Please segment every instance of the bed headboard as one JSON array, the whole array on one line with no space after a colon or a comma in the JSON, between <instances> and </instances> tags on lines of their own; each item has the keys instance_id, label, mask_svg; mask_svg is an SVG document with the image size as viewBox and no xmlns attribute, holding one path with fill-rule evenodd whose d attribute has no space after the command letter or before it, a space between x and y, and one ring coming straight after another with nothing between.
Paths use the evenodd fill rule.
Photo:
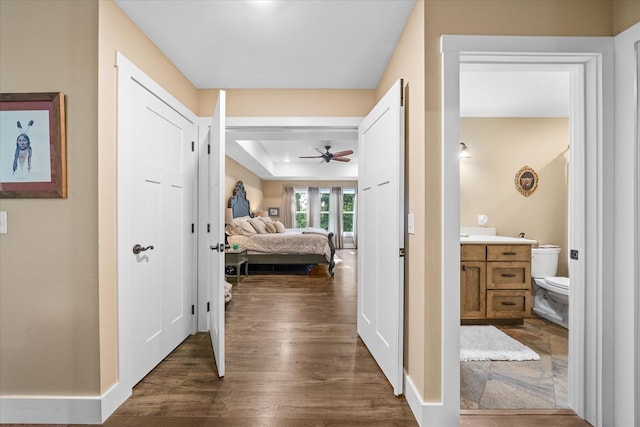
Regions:
<instances>
[{"instance_id":1,"label":"bed headboard","mask_svg":"<svg viewBox=\"0 0 640 427\"><path fill-rule=\"evenodd\" d=\"M251 216L250 202L246 199L246 192L242 181L238 181L235 187L233 195L230 199L229 206L232 210L233 218L245 216Z\"/></svg>"}]
</instances>

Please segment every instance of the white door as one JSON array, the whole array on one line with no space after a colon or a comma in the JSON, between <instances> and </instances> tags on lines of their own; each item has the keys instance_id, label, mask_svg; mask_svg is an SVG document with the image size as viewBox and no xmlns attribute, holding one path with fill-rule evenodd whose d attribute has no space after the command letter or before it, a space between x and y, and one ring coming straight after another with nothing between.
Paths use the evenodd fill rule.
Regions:
<instances>
[{"instance_id":1,"label":"white door","mask_svg":"<svg viewBox=\"0 0 640 427\"><path fill-rule=\"evenodd\" d=\"M225 312L224 289L224 221L225 193L224 189L225 175L225 109L226 91L220 91L217 104L214 112L210 129L209 181L208 182L210 226L210 243L209 247L211 256L209 277L211 290L210 333L217 368L219 377L223 377L225 373Z\"/></svg>"},{"instance_id":2,"label":"white door","mask_svg":"<svg viewBox=\"0 0 640 427\"><path fill-rule=\"evenodd\" d=\"M396 395L403 394L403 346L404 252L404 110L402 100L402 80L398 80L363 121L359 128L358 214L358 279L357 302L357 331L393 387Z\"/></svg>"},{"instance_id":3,"label":"white door","mask_svg":"<svg viewBox=\"0 0 640 427\"><path fill-rule=\"evenodd\" d=\"M144 86L132 78L123 78L119 83L119 178L119 245L121 263L120 292L128 292L131 300L129 325L121 325L121 329L128 328L131 339L131 379L134 385L140 380L188 336L193 327L192 300L194 246L195 236L192 232L194 195L194 175L192 145L196 131L195 125Z\"/></svg>"},{"instance_id":4,"label":"white door","mask_svg":"<svg viewBox=\"0 0 640 427\"><path fill-rule=\"evenodd\" d=\"M616 425L640 426L640 318L638 314L640 307L640 293L637 288L640 281L640 162L640 62L640 22L615 37L615 210L615 230L616 250L614 259L615 267L614 317L616 358L614 363L616 388L614 420Z\"/></svg>"}]
</instances>

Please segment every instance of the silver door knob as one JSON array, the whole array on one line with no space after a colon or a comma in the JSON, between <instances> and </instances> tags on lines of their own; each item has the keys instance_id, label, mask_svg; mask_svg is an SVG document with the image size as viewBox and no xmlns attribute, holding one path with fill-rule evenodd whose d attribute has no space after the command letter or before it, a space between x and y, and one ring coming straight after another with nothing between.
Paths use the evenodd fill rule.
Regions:
<instances>
[{"instance_id":1,"label":"silver door knob","mask_svg":"<svg viewBox=\"0 0 640 427\"><path fill-rule=\"evenodd\" d=\"M144 247L139 244L135 244L133 248L133 253L137 255L138 254L145 251L150 249L153 250L154 248L154 246L150 245L151 246Z\"/></svg>"}]
</instances>

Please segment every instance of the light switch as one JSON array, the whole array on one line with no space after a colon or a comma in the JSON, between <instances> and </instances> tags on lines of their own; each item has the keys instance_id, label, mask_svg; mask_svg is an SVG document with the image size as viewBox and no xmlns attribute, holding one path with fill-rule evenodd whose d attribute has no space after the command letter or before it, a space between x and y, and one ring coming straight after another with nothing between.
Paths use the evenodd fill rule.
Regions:
<instances>
[{"instance_id":1,"label":"light switch","mask_svg":"<svg viewBox=\"0 0 640 427\"><path fill-rule=\"evenodd\" d=\"M7 212L5 211L0 211L0 234L7 234Z\"/></svg>"},{"instance_id":2,"label":"light switch","mask_svg":"<svg viewBox=\"0 0 640 427\"><path fill-rule=\"evenodd\" d=\"M409 234L415 234L415 220L414 215L413 213L409 213L407 219L407 230Z\"/></svg>"}]
</instances>

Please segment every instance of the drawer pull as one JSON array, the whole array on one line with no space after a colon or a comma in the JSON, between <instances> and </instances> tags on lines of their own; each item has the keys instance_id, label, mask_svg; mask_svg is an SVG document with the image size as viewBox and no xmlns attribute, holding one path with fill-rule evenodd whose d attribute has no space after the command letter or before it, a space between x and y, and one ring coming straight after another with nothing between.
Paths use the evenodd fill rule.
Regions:
<instances>
[{"instance_id":1,"label":"drawer pull","mask_svg":"<svg viewBox=\"0 0 640 427\"><path fill-rule=\"evenodd\" d=\"M518 255L517 254L517 252L503 252L503 255L508 256Z\"/></svg>"},{"instance_id":2,"label":"drawer pull","mask_svg":"<svg viewBox=\"0 0 640 427\"><path fill-rule=\"evenodd\" d=\"M500 304L507 306L514 306L517 304L514 302L503 302Z\"/></svg>"},{"instance_id":3,"label":"drawer pull","mask_svg":"<svg viewBox=\"0 0 640 427\"><path fill-rule=\"evenodd\" d=\"M504 273L503 272L502 277L507 277L511 278L516 277L516 274L512 273Z\"/></svg>"}]
</instances>

